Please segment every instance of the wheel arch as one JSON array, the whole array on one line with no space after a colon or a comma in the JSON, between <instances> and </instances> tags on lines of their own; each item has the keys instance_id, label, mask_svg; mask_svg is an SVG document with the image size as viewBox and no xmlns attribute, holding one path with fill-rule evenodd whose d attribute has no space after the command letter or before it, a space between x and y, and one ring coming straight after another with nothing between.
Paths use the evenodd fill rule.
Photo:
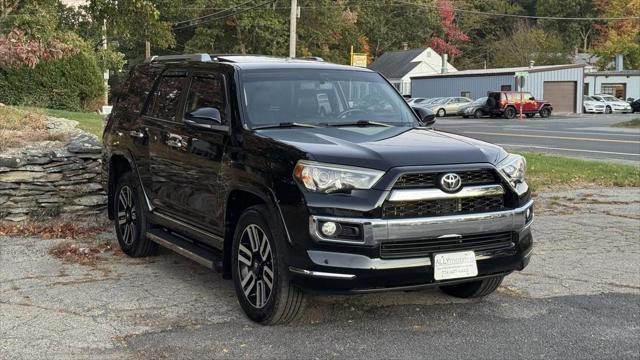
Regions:
<instances>
[{"instance_id":1,"label":"wheel arch","mask_svg":"<svg viewBox=\"0 0 640 360\"><path fill-rule=\"evenodd\" d=\"M113 205L115 188L120 177L128 171L132 171L135 167L131 158L123 153L118 152L111 155L109 159L108 169L107 192L108 203L107 206L108 217L110 220L114 220Z\"/></svg>"}]
</instances>

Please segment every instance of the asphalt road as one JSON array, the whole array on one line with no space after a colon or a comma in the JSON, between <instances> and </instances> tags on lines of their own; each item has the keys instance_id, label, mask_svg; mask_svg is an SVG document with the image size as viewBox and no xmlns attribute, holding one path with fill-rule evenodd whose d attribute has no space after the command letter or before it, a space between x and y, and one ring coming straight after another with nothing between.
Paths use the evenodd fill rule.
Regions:
<instances>
[{"instance_id":1,"label":"asphalt road","mask_svg":"<svg viewBox=\"0 0 640 360\"><path fill-rule=\"evenodd\" d=\"M436 124L436 129L447 131L498 144L512 151L533 151L565 155L575 157L604 160L625 163L640 164L640 128L619 128L609 126L612 124L640 117L640 114L615 114L607 115L585 114L580 116L568 117L553 117L545 119L537 117L530 119L519 120L493 119L488 118L476 119L463 119L459 117L439 118Z\"/></svg>"},{"instance_id":2,"label":"asphalt road","mask_svg":"<svg viewBox=\"0 0 640 360\"><path fill-rule=\"evenodd\" d=\"M464 300L448 297L436 290L345 296L311 296L305 313L297 323L265 328L246 319L239 306L231 282L187 259L165 250L153 257L132 259L117 251L101 253L95 263L83 264L61 260L49 253L64 241L33 238L0 237L0 359L165 359L386 359L639 359L640 352L640 188L613 188L573 190L540 194L537 201L537 217L532 229L535 243L533 260L524 271L510 274L497 292L483 299ZM82 246L116 241L110 230L86 241Z\"/></svg>"}]
</instances>

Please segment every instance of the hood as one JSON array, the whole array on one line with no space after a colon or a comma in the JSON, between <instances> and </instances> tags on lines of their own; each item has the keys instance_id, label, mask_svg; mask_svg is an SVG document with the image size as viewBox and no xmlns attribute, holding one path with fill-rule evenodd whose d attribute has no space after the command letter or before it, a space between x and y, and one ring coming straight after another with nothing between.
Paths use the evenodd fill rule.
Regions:
<instances>
[{"instance_id":1,"label":"hood","mask_svg":"<svg viewBox=\"0 0 640 360\"><path fill-rule=\"evenodd\" d=\"M600 105L604 106L604 103L597 101L586 100L582 103L585 105L593 106Z\"/></svg>"},{"instance_id":2,"label":"hood","mask_svg":"<svg viewBox=\"0 0 640 360\"><path fill-rule=\"evenodd\" d=\"M322 162L371 168L385 171L393 167L474 163L496 163L507 155L501 147L477 140L444 132L420 128L392 127L354 127L334 128L321 128L266 129L256 131L257 134L294 147L306 153L309 159Z\"/></svg>"}]
</instances>

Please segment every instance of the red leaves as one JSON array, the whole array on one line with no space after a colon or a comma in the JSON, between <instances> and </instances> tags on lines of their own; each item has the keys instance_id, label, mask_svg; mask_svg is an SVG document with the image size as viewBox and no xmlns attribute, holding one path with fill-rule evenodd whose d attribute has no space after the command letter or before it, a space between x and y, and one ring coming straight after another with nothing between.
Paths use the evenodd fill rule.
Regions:
<instances>
[{"instance_id":1,"label":"red leaves","mask_svg":"<svg viewBox=\"0 0 640 360\"><path fill-rule=\"evenodd\" d=\"M28 223L22 224L4 223L0 223L0 236L22 236L27 237L36 236L45 239L74 239L82 237L92 236L102 232L107 231L107 228L94 226L90 227L84 227L68 222L55 222L51 223Z\"/></svg>"},{"instance_id":2,"label":"red leaves","mask_svg":"<svg viewBox=\"0 0 640 360\"><path fill-rule=\"evenodd\" d=\"M54 39L44 42L27 38L23 32L15 27L8 35L0 34L0 68L15 68L26 65L32 68L36 66L40 60L47 59L58 59L66 55L77 53L77 50Z\"/></svg>"},{"instance_id":3,"label":"red leaves","mask_svg":"<svg viewBox=\"0 0 640 360\"><path fill-rule=\"evenodd\" d=\"M455 10L450 0L438 0L437 4L444 36L443 37L433 36L430 41L430 47L440 54L448 54L453 57L462 55L462 52L453 44L456 42L466 42L470 40L468 36L457 28L454 22L455 18Z\"/></svg>"}]
</instances>

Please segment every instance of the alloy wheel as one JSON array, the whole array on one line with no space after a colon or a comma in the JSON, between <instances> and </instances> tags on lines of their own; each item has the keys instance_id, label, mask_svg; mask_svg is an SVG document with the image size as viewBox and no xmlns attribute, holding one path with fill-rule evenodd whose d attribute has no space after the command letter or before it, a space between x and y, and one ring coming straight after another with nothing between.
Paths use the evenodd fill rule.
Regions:
<instances>
[{"instance_id":1,"label":"alloy wheel","mask_svg":"<svg viewBox=\"0 0 640 360\"><path fill-rule=\"evenodd\" d=\"M261 308L265 306L270 298L273 289L275 276L274 273L274 265L270 242L264 230L255 224L250 224L243 230L238 247L238 272L241 287L245 297L250 304L256 308Z\"/></svg>"},{"instance_id":2,"label":"alloy wheel","mask_svg":"<svg viewBox=\"0 0 640 360\"><path fill-rule=\"evenodd\" d=\"M130 187L125 185L120 190L118 198L118 206L117 211L118 227L123 241L125 245L131 246L133 243L137 219L133 193Z\"/></svg>"}]
</instances>

